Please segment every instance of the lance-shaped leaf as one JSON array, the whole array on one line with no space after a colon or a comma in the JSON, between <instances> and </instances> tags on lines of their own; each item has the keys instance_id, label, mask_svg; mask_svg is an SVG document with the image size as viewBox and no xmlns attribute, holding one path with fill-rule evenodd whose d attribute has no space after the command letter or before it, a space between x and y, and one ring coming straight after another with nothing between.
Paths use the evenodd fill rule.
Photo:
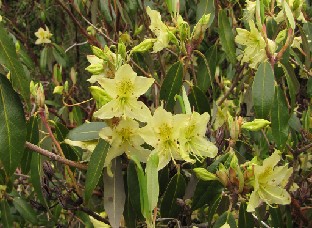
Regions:
<instances>
[{"instance_id":1,"label":"lance-shaped leaf","mask_svg":"<svg viewBox=\"0 0 312 228\"><path fill-rule=\"evenodd\" d=\"M46 201L44 197L43 198L42 187L42 178L43 174L42 165L42 160L41 155L37 153L33 153L31 162L30 167L30 171L31 173L30 178L30 182L31 182L35 192L37 194L37 198L38 198L41 204L46 205Z\"/></svg>"},{"instance_id":2,"label":"lance-shaped leaf","mask_svg":"<svg viewBox=\"0 0 312 228\"><path fill-rule=\"evenodd\" d=\"M149 205L149 210L152 211L157 205L159 193L158 173L158 168L159 158L157 154L151 154L149 158L146 165L146 173L147 189L147 193Z\"/></svg>"},{"instance_id":3,"label":"lance-shaped leaf","mask_svg":"<svg viewBox=\"0 0 312 228\"><path fill-rule=\"evenodd\" d=\"M208 227L211 227L211 223L213 219L214 215L215 215L218 208L222 199L222 195L220 194L219 196L218 194L212 202L208 212L207 219Z\"/></svg>"},{"instance_id":4,"label":"lance-shaped leaf","mask_svg":"<svg viewBox=\"0 0 312 228\"><path fill-rule=\"evenodd\" d=\"M112 165L111 169L113 173L113 177L108 176L108 175L105 169L104 172L104 207L109 219L112 228L119 228L120 223L122 216L126 197L124 187L123 177L122 173L121 160L117 158L112 161Z\"/></svg>"},{"instance_id":5,"label":"lance-shaped leaf","mask_svg":"<svg viewBox=\"0 0 312 228\"><path fill-rule=\"evenodd\" d=\"M290 116L288 112L288 109L284 93L280 87L277 87L277 91L276 89L275 94L274 102L272 106L271 115L271 119L272 133L274 140L279 147L283 147L285 144L287 140L288 136L288 130L289 126L288 123Z\"/></svg>"},{"instance_id":6,"label":"lance-shaped leaf","mask_svg":"<svg viewBox=\"0 0 312 228\"><path fill-rule=\"evenodd\" d=\"M13 222L12 215L11 214L9 205L5 199L2 199L0 202L1 219L1 222L4 228L10 228L15 226L13 226Z\"/></svg>"},{"instance_id":7,"label":"lance-shaped leaf","mask_svg":"<svg viewBox=\"0 0 312 228\"><path fill-rule=\"evenodd\" d=\"M39 135L38 120L37 116L31 116L29 120L27 122L27 135L26 140L36 145L39 141ZM28 148L25 148L23 156L21 162L21 168L23 173L26 174L30 171L30 166L33 152Z\"/></svg>"},{"instance_id":8,"label":"lance-shaped leaf","mask_svg":"<svg viewBox=\"0 0 312 228\"><path fill-rule=\"evenodd\" d=\"M179 94L183 83L183 66L181 62L176 62L176 63L172 65L168 71L166 76L162 84L160 91L160 100L164 100L165 104L164 108L169 111L172 111L174 107L175 103L175 99L174 98L176 94Z\"/></svg>"},{"instance_id":9,"label":"lance-shaped leaf","mask_svg":"<svg viewBox=\"0 0 312 228\"><path fill-rule=\"evenodd\" d=\"M271 66L268 62L265 62L260 64L256 73L252 87L252 97L254 105L255 112L256 114L256 118L268 119L270 114L271 106L273 102L274 98L274 73Z\"/></svg>"},{"instance_id":10,"label":"lance-shaped leaf","mask_svg":"<svg viewBox=\"0 0 312 228\"><path fill-rule=\"evenodd\" d=\"M88 201L89 200L91 196L93 191L97 184L101 175L104 165L105 160L107 153L108 150L110 146L105 140L101 139L100 139L91 156L88 166L88 168L86 176L85 190L84 197L85 195L85 200Z\"/></svg>"},{"instance_id":11,"label":"lance-shaped leaf","mask_svg":"<svg viewBox=\"0 0 312 228\"><path fill-rule=\"evenodd\" d=\"M242 202L239 209L239 210L238 227L243 228L255 227L254 226L254 221L253 217L251 213L246 211L247 207L246 203L244 203Z\"/></svg>"},{"instance_id":12,"label":"lance-shaped leaf","mask_svg":"<svg viewBox=\"0 0 312 228\"><path fill-rule=\"evenodd\" d=\"M0 64L2 64L7 68L10 70L13 88L18 91L20 92L26 102L28 102L30 97L30 92L29 85L30 81L28 77L26 75L22 65L20 62L16 53L15 45L13 43L10 37L5 30L1 24L0 25Z\"/></svg>"},{"instance_id":13,"label":"lance-shaped leaf","mask_svg":"<svg viewBox=\"0 0 312 228\"><path fill-rule=\"evenodd\" d=\"M9 81L5 76L0 74L0 121L1 125L0 132L0 158L6 172L8 176L12 175L19 164L23 155L25 140L26 142L26 123L22 104L18 95L13 89Z\"/></svg>"},{"instance_id":14,"label":"lance-shaped leaf","mask_svg":"<svg viewBox=\"0 0 312 228\"><path fill-rule=\"evenodd\" d=\"M141 202L140 195L140 186L136 169L135 164L131 159L130 161L127 170L127 183L128 193L128 197L132 206L132 210L134 210L138 216L139 214L140 216L141 217L142 217L141 213L141 209L140 202Z\"/></svg>"},{"instance_id":15,"label":"lance-shaped leaf","mask_svg":"<svg viewBox=\"0 0 312 228\"><path fill-rule=\"evenodd\" d=\"M226 224L230 225L228 227L232 228L236 228L237 227L236 224L235 219L231 212L227 211L225 212L219 217L218 218L215 223L213 227L213 228L217 228L221 227Z\"/></svg>"},{"instance_id":16,"label":"lance-shaped leaf","mask_svg":"<svg viewBox=\"0 0 312 228\"><path fill-rule=\"evenodd\" d=\"M197 112L201 114L202 114L205 112L211 113L209 102L205 94L202 90L195 86L193 86L189 95L188 96L192 111L193 109Z\"/></svg>"},{"instance_id":17,"label":"lance-shaped leaf","mask_svg":"<svg viewBox=\"0 0 312 228\"><path fill-rule=\"evenodd\" d=\"M13 203L18 212L20 213L23 218L32 224L36 224L38 220L37 219L37 214L31 206L30 204L29 204L23 199L19 197L17 197L13 199Z\"/></svg>"},{"instance_id":18,"label":"lance-shaped leaf","mask_svg":"<svg viewBox=\"0 0 312 228\"><path fill-rule=\"evenodd\" d=\"M220 10L218 16L218 31L222 47L223 48L228 59L232 64L235 64L236 62L236 51L234 39L234 36L231 25L230 24L229 19L226 14L226 11L224 10Z\"/></svg>"},{"instance_id":19,"label":"lance-shaped leaf","mask_svg":"<svg viewBox=\"0 0 312 228\"><path fill-rule=\"evenodd\" d=\"M183 198L185 192L186 184L184 177L179 173L175 174L170 181L168 186L165 192L161 203L160 208L161 217L166 218L173 218L177 217L181 209L181 208L177 203L177 198Z\"/></svg>"},{"instance_id":20,"label":"lance-shaped leaf","mask_svg":"<svg viewBox=\"0 0 312 228\"><path fill-rule=\"evenodd\" d=\"M196 12L196 20L197 22L201 19L203 15L207 14L211 14L210 15L209 21L207 26L209 27L212 23L214 19L215 15L215 8L214 1L212 0L200 0L197 5Z\"/></svg>"},{"instance_id":21,"label":"lance-shaped leaf","mask_svg":"<svg viewBox=\"0 0 312 228\"><path fill-rule=\"evenodd\" d=\"M214 46L210 47L205 54L205 59L204 59L199 55L198 67L197 76L197 85L204 93L207 91L210 86L214 89L213 85L214 79L217 63L217 48L215 44Z\"/></svg>"},{"instance_id":22,"label":"lance-shaped leaf","mask_svg":"<svg viewBox=\"0 0 312 228\"><path fill-rule=\"evenodd\" d=\"M291 104L292 108L294 108L296 104L296 96L298 93L300 88L300 84L298 80L294 71L294 69L289 62L284 62L282 65L286 78L289 91L290 98L291 100Z\"/></svg>"},{"instance_id":23,"label":"lance-shaped leaf","mask_svg":"<svg viewBox=\"0 0 312 228\"><path fill-rule=\"evenodd\" d=\"M68 135L67 136L68 139L74 141L88 141L96 139L99 139L99 133L101 129L107 126L106 123L102 122L92 122L88 123L85 123L82 125L70 131Z\"/></svg>"}]
</instances>

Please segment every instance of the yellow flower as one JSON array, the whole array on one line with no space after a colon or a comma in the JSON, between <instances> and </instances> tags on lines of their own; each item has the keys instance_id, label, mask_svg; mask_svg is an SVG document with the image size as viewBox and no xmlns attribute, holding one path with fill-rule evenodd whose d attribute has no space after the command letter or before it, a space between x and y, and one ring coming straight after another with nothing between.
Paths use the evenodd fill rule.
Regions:
<instances>
[{"instance_id":1,"label":"yellow flower","mask_svg":"<svg viewBox=\"0 0 312 228\"><path fill-rule=\"evenodd\" d=\"M161 20L161 16L159 12L155 10L151 10L150 7L147 7L146 11L151 20L151 24L149 27L152 31L157 37L157 41L154 44L153 49L153 53L155 53L162 50L164 48L168 47L169 41L169 32L168 28Z\"/></svg>"},{"instance_id":2,"label":"yellow flower","mask_svg":"<svg viewBox=\"0 0 312 228\"><path fill-rule=\"evenodd\" d=\"M285 205L291 203L291 198L288 192L284 188L287 183L289 178L293 172L293 168L288 168L288 165L275 167L281 158L278 154L277 149L270 157L264 160L262 166L254 165L254 180L252 184L254 188L254 190L251 195L247 208L247 212L253 212L263 201L270 205L273 204L280 204Z\"/></svg>"},{"instance_id":3,"label":"yellow flower","mask_svg":"<svg viewBox=\"0 0 312 228\"><path fill-rule=\"evenodd\" d=\"M178 160L183 160L180 154L178 143L178 139L180 132L180 128L183 124L181 122L181 118L178 118L165 110L161 106L156 109L154 114L152 118L148 122L146 126L140 129L139 134L144 139L146 143L154 147L152 154L157 153L159 157L159 164L158 168L159 170L166 166L170 162L171 158Z\"/></svg>"},{"instance_id":4,"label":"yellow flower","mask_svg":"<svg viewBox=\"0 0 312 228\"><path fill-rule=\"evenodd\" d=\"M179 140L182 157L191 153L196 157L199 156L200 158L204 157L208 157L212 158L216 156L218 151L217 147L212 143L205 138L205 134L207 129L207 124L210 117L208 113L203 113L201 116L198 112L194 112L191 114L181 114L180 116L184 115L185 121L183 121L185 124L180 130Z\"/></svg>"},{"instance_id":5,"label":"yellow flower","mask_svg":"<svg viewBox=\"0 0 312 228\"><path fill-rule=\"evenodd\" d=\"M238 34L235 38L235 42L239 44L244 46L243 54L240 56L242 62L250 63L250 67L255 68L256 68L259 63L264 61L267 59L267 55L265 50L266 44L264 39L258 30L255 26L254 21L250 20L249 22L250 30L251 31L249 31L245 29L237 28L236 30ZM276 48L275 44L272 40L268 40L269 44L269 49L273 54Z\"/></svg>"},{"instance_id":6,"label":"yellow flower","mask_svg":"<svg viewBox=\"0 0 312 228\"><path fill-rule=\"evenodd\" d=\"M114 117L127 117L138 120L142 122L146 122L151 116L150 111L146 105L142 102L137 100L138 97L146 92L154 82L154 79L142 77L137 75L133 70L130 65L127 64L120 67L116 72L114 79L104 78L97 79L99 83L106 92L112 99L99 110L94 113L94 116L101 119L110 119Z\"/></svg>"},{"instance_id":7,"label":"yellow flower","mask_svg":"<svg viewBox=\"0 0 312 228\"><path fill-rule=\"evenodd\" d=\"M148 157L150 153L150 150L145 149L140 146L145 142L138 133L139 125L137 121L126 118L128 119L123 119L119 122L118 126L114 128L106 127L101 130L99 134L100 137L109 142L111 146L108 152L106 157L104 166L108 167L108 170L110 174L110 165L112 160L116 157L121 155L125 153L130 157L132 154L142 162L146 162Z\"/></svg>"},{"instance_id":8,"label":"yellow flower","mask_svg":"<svg viewBox=\"0 0 312 228\"><path fill-rule=\"evenodd\" d=\"M35 43L36 45L48 43L51 43L51 40L50 39L52 35L49 30L47 26L46 25L46 30L42 29L44 28L39 28L37 32L35 32L35 36L38 38Z\"/></svg>"}]
</instances>

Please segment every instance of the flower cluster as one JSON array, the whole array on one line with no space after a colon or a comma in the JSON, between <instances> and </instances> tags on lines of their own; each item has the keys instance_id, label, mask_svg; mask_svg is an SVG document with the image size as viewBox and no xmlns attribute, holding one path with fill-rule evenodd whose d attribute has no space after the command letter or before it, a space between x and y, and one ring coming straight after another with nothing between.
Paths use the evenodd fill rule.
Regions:
<instances>
[{"instance_id":1,"label":"flower cluster","mask_svg":"<svg viewBox=\"0 0 312 228\"><path fill-rule=\"evenodd\" d=\"M105 166L109 166L111 160L125 152L129 157L134 156L145 163L150 153L159 155L159 170L167 165L171 159L176 160L184 160L193 162L190 156L192 154L194 158L211 157L217 156L217 147L205 138L206 127L209 120L209 113L200 114L196 112L188 114L180 114L174 115L164 110L161 106L156 109L153 116L147 106L143 102L138 101L138 97L146 92L154 82L154 79L138 76L133 70L130 65L126 64L117 69L114 79L106 78L99 78L98 81L102 88L111 96L111 100L94 113L94 116L100 119L106 119L118 118L118 124L111 127L104 128L100 133L100 137L108 141L111 145L105 161ZM142 148L144 142L153 147L152 151ZM138 121L142 123L147 123L144 127L140 128Z\"/></svg>"}]
</instances>

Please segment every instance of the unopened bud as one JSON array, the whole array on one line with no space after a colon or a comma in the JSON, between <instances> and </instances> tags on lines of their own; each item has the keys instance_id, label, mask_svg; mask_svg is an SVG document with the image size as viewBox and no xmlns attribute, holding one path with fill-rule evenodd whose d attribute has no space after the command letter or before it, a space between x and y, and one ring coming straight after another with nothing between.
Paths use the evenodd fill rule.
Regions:
<instances>
[{"instance_id":1,"label":"unopened bud","mask_svg":"<svg viewBox=\"0 0 312 228\"><path fill-rule=\"evenodd\" d=\"M126 47L124 43L122 42L121 41L118 45L118 53L124 60L126 57Z\"/></svg>"},{"instance_id":2,"label":"unopened bud","mask_svg":"<svg viewBox=\"0 0 312 228\"><path fill-rule=\"evenodd\" d=\"M252 131L256 131L260 130L264 128L270 124L271 124L271 122L267 120L263 119L256 119L251 122L247 122L242 125L242 128L245 129Z\"/></svg>"},{"instance_id":3,"label":"unopened bud","mask_svg":"<svg viewBox=\"0 0 312 228\"><path fill-rule=\"evenodd\" d=\"M210 18L210 14L204 14L198 22L193 30L192 37L192 41L193 39L196 43L200 43L203 40L205 31L207 30L209 23L208 25Z\"/></svg>"},{"instance_id":4,"label":"unopened bud","mask_svg":"<svg viewBox=\"0 0 312 228\"><path fill-rule=\"evenodd\" d=\"M179 33L181 41L185 41L189 39L190 35L190 27L188 23L183 21L180 25L179 23Z\"/></svg>"},{"instance_id":5,"label":"unopened bud","mask_svg":"<svg viewBox=\"0 0 312 228\"><path fill-rule=\"evenodd\" d=\"M111 100L111 97L101 88L97 86L91 86L90 89L90 91L93 97L96 102L97 106L98 109L103 106Z\"/></svg>"},{"instance_id":6,"label":"unopened bud","mask_svg":"<svg viewBox=\"0 0 312 228\"><path fill-rule=\"evenodd\" d=\"M91 73L97 75L95 74L99 74L103 72L104 68L103 69L103 64L99 64L100 63L96 64L92 64L86 68L84 69Z\"/></svg>"},{"instance_id":7,"label":"unopened bud","mask_svg":"<svg viewBox=\"0 0 312 228\"><path fill-rule=\"evenodd\" d=\"M220 183L222 183L222 185L226 187L227 185L228 187L228 183L229 179L228 181L228 176L226 171L224 171L218 170L220 171L216 171L216 174Z\"/></svg>"},{"instance_id":8,"label":"unopened bud","mask_svg":"<svg viewBox=\"0 0 312 228\"><path fill-rule=\"evenodd\" d=\"M45 104L45 97L44 90L41 84L40 84L37 89L36 98L36 102L39 107L44 108Z\"/></svg>"},{"instance_id":9,"label":"unopened bud","mask_svg":"<svg viewBox=\"0 0 312 228\"><path fill-rule=\"evenodd\" d=\"M156 39L145 39L145 40L141 42L141 43L136 46L132 48L131 53L140 52L140 53L145 52L151 49L156 41Z\"/></svg>"},{"instance_id":10,"label":"unopened bud","mask_svg":"<svg viewBox=\"0 0 312 228\"><path fill-rule=\"evenodd\" d=\"M72 67L70 72L70 76L71 80L73 83L74 86L77 82L77 73L73 67Z\"/></svg>"},{"instance_id":11,"label":"unopened bud","mask_svg":"<svg viewBox=\"0 0 312 228\"><path fill-rule=\"evenodd\" d=\"M105 52L101 49L95 46L91 46L91 47L93 54L99 58L104 59L106 58L106 56Z\"/></svg>"}]
</instances>

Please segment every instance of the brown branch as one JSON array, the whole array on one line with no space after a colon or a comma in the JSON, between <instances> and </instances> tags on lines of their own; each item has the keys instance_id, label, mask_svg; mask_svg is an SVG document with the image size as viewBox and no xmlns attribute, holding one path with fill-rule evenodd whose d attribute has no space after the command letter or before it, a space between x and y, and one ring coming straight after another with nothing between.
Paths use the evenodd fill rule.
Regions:
<instances>
[{"instance_id":1,"label":"brown branch","mask_svg":"<svg viewBox=\"0 0 312 228\"><path fill-rule=\"evenodd\" d=\"M57 3L65 10L68 15L73 21L76 24L83 36L85 36L88 40L90 44L99 47L101 47L101 45L96 38L88 34L88 32L82 26L73 14L65 5L61 0L56 0Z\"/></svg>"},{"instance_id":2,"label":"brown branch","mask_svg":"<svg viewBox=\"0 0 312 228\"><path fill-rule=\"evenodd\" d=\"M293 39L293 30L290 28L289 27L288 34L286 41L284 45L281 49L276 56L274 60L276 64L279 60L280 60L287 49L291 44Z\"/></svg>"},{"instance_id":3,"label":"brown branch","mask_svg":"<svg viewBox=\"0 0 312 228\"><path fill-rule=\"evenodd\" d=\"M309 144L308 144L302 147L297 149L296 152L303 152L311 148L312 148L312 143L311 143Z\"/></svg>"},{"instance_id":4,"label":"brown branch","mask_svg":"<svg viewBox=\"0 0 312 228\"><path fill-rule=\"evenodd\" d=\"M87 165L86 165L69 160L51 152L40 147L31 143L26 141L25 146L27 148L31 150L47 157L51 160L59 162L69 166L83 170L87 170Z\"/></svg>"},{"instance_id":5,"label":"brown branch","mask_svg":"<svg viewBox=\"0 0 312 228\"><path fill-rule=\"evenodd\" d=\"M246 64L245 64L239 69L238 70L238 74L234 79L230 88L218 103L218 106L221 106L222 104L233 91L238 84L240 80L242 80L244 76L243 74L241 75L240 75L245 67Z\"/></svg>"},{"instance_id":6,"label":"brown branch","mask_svg":"<svg viewBox=\"0 0 312 228\"><path fill-rule=\"evenodd\" d=\"M52 131L50 125L49 127L48 121L45 115L45 110L44 108L40 108L38 111L39 114L42 121L42 122L47 130L58 151L60 156L65 159L65 156L59 142L56 139ZM78 193L80 193L79 189L77 185L76 180L72 171L69 167L70 166L65 166L65 168L71 180L73 185Z\"/></svg>"},{"instance_id":7,"label":"brown branch","mask_svg":"<svg viewBox=\"0 0 312 228\"><path fill-rule=\"evenodd\" d=\"M110 225L110 222L106 219L99 215L93 211L89 209L84 207L80 207L79 210L82 211L91 216L95 219L99 221L104 222L106 224Z\"/></svg>"}]
</instances>

